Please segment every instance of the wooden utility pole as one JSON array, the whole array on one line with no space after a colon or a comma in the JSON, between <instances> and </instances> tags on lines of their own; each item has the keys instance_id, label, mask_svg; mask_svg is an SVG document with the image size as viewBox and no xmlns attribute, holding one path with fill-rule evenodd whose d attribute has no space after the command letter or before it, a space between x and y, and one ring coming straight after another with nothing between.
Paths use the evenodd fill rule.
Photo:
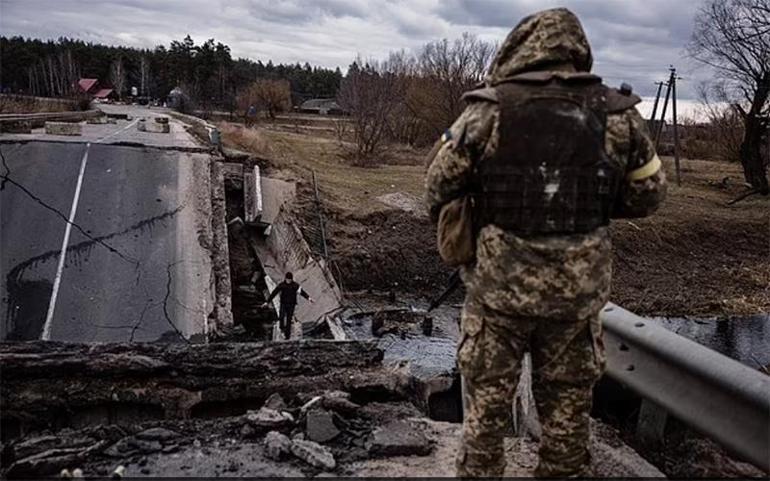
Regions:
<instances>
[{"instance_id":1,"label":"wooden utility pole","mask_svg":"<svg viewBox=\"0 0 770 481\"><path fill-rule=\"evenodd\" d=\"M670 78L672 94L673 133L674 137L674 149L675 165L677 180L677 185L681 186L680 160L679 155L679 142L678 129L677 108L676 85L677 76L676 75L676 70L672 65L671 70L671 76Z\"/></svg>"},{"instance_id":2,"label":"wooden utility pole","mask_svg":"<svg viewBox=\"0 0 770 481\"><path fill-rule=\"evenodd\" d=\"M667 111L668 103L670 98L672 83L671 76L667 83L666 97L665 98L659 125L658 126L655 137L655 145L656 151L659 144L660 138L665 122L665 116Z\"/></svg>"},{"instance_id":3,"label":"wooden utility pole","mask_svg":"<svg viewBox=\"0 0 770 481\"><path fill-rule=\"evenodd\" d=\"M654 83L658 86L657 92L652 112L649 122L649 130L651 133L655 131L654 129L655 125L655 119L663 85L666 83L664 82L658 82Z\"/></svg>"}]
</instances>

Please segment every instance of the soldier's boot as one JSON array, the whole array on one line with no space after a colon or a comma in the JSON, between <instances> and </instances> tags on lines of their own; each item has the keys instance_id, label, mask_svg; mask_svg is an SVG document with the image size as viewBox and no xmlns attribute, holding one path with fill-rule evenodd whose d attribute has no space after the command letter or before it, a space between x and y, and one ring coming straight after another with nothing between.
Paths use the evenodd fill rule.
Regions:
<instances>
[{"instance_id":1,"label":"soldier's boot","mask_svg":"<svg viewBox=\"0 0 770 481\"><path fill-rule=\"evenodd\" d=\"M511 423L511 405L520 371L520 362L526 345L520 334L511 329L500 328L500 324L511 326L511 319L495 318L498 314L485 311L481 306L466 303L462 321L462 338L458 351L458 364L463 375L466 391L467 409L464 415L462 443L457 460L457 476L462 477L502 477L505 467L503 438Z\"/></svg>"}]
</instances>

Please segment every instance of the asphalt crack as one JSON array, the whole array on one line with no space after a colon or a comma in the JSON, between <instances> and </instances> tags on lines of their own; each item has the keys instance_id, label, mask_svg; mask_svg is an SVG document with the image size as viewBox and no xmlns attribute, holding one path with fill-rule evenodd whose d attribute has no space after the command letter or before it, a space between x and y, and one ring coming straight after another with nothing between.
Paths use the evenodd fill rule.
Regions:
<instances>
[{"instance_id":1,"label":"asphalt crack","mask_svg":"<svg viewBox=\"0 0 770 481\"><path fill-rule=\"evenodd\" d=\"M8 166L5 156L0 148L0 157L6 173L0 175L1 180L0 185L0 190L4 190L7 182L21 190L24 194L43 207L52 212L63 220L66 224L70 224L80 232L84 236L91 241L99 244L112 253L114 253L127 262L138 265L138 261L123 253L114 247L108 244L101 239L90 234L78 224L74 222L70 222L68 218L60 211L47 203L40 198L24 186L10 177L11 172Z\"/></svg>"}]
</instances>

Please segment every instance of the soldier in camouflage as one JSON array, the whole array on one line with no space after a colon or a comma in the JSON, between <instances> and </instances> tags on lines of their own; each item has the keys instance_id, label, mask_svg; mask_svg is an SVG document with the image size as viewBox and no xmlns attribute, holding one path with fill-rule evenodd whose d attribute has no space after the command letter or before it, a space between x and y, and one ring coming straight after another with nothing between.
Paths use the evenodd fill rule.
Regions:
<instances>
[{"instance_id":1,"label":"soldier in camouflage","mask_svg":"<svg viewBox=\"0 0 770 481\"><path fill-rule=\"evenodd\" d=\"M505 222L489 221L482 211L477 228L475 261L461 269L467 293L461 320L462 337L458 349L458 361L465 383L468 403L457 462L458 477L502 477L504 469L503 435L509 425L512 399L520 373L520 363L525 351L531 352L533 364L533 388L543 432L535 475L544 477L589 475L589 414L592 402L592 388L604 369L605 361L599 312L609 299L611 275L611 243L606 219L598 225L591 224L591 215L579 230L580 219L527 223L543 213L534 208L520 216L519 225L501 226ZM595 154L619 174L609 202L612 217L644 217L654 212L666 195L666 179L644 121L634 106L639 100L626 85L619 90L591 84L592 53L579 21L568 9L551 9L525 18L508 36L495 58L482 88L466 93L467 108L441 139L441 144L429 166L426 180L427 200L434 220L449 201L486 190L479 174L487 162L494 166L500 150L507 150L507 158L526 162L532 154L518 155L511 145L543 153L527 143L527 139L541 139L540 143L569 144L569 136L543 136L549 125L511 127L505 116L516 115L515 109L506 109L505 82L517 82L531 93L534 85L588 85L588 89L604 88L602 95L594 96L606 116L596 143L603 152ZM557 181L544 184L543 200L558 197L559 171L555 171ZM518 191L530 191L536 183L529 179ZM559 145L546 147L552 155L560 156ZM527 198L498 205L526 205ZM578 206L575 217L594 211ZM548 166L544 163L539 167L544 176ZM474 210L482 208L483 203L475 203ZM536 169L526 175L538 175Z\"/></svg>"}]
</instances>

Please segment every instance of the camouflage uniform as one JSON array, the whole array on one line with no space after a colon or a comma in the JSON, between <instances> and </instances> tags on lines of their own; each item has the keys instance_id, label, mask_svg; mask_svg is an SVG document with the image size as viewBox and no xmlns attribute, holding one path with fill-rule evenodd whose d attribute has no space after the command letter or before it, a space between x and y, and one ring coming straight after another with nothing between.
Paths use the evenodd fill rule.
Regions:
<instances>
[{"instance_id":1,"label":"camouflage uniform","mask_svg":"<svg viewBox=\"0 0 770 481\"><path fill-rule=\"evenodd\" d=\"M487 225L478 232L475 263L462 269L467 294L461 320L462 337L458 350L458 362L466 384L469 403L464 422L462 445L457 462L458 476L502 476L505 466L502 439L510 418L512 400L520 370L520 361L526 350L532 354L534 394L543 430L537 476L585 475L589 465L589 418L593 386L603 371L605 361L598 313L609 298L611 274L611 240L605 226L586 234L521 238L494 225ZM494 88L484 88L467 97L469 105L444 136L426 175L427 201L434 219L443 204L466 194L475 163L491 158L497 147L499 110ZM534 70L589 71L592 63L590 49L577 17L565 9L552 9L526 18L512 31L496 56L487 79L487 85L519 73ZM637 217L651 214L666 195L665 177L641 116L634 107L608 116L605 146L608 156L626 173L614 211L614 217Z\"/></svg>"}]
</instances>

